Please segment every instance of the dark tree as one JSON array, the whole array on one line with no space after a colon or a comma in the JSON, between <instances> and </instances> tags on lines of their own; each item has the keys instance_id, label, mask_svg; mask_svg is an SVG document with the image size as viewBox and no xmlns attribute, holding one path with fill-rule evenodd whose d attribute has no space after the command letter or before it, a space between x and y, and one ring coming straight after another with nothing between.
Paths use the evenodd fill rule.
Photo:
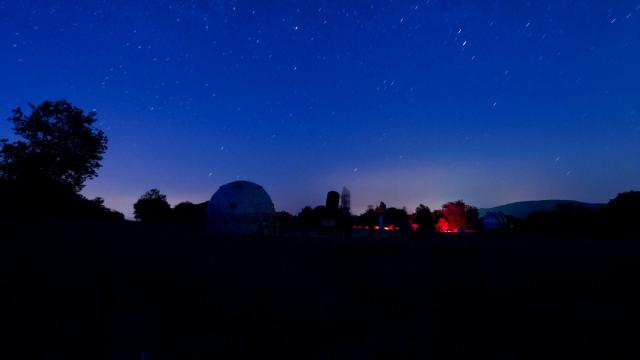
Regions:
<instances>
[{"instance_id":1,"label":"dark tree","mask_svg":"<svg viewBox=\"0 0 640 360\"><path fill-rule=\"evenodd\" d=\"M394 225L398 227L401 231L406 232L410 231L409 221L409 217L405 209L401 209L390 207L385 210L384 214L385 220L386 225Z\"/></svg>"},{"instance_id":2,"label":"dark tree","mask_svg":"<svg viewBox=\"0 0 640 360\"><path fill-rule=\"evenodd\" d=\"M79 193L87 179L95 177L106 148L107 139L103 132L93 127L96 120L94 111L87 113L65 101L46 101L37 106L29 105L31 111L27 115L20 108L16 108L9 120L13 125L16 141L0 139L0 216L19 220L58 219L120 220L124 218L122 214L105 207L101 198L90 200Z\"/></svg>"},{"instance_id":3,"label":"dark tree","mask_svg":"<svg viewBox=\"0 0 640 360\"><path fill-rule=\"evenodd\" d=\"M469 205L465 205L465 230L480 230L482 227L482 222L481 222L478 209L476 207Z\"/></svg>"},{"instance_id":4,"label":"dark tree","mask_svg":"<svg viewBox=\"0 0 640 360\"><path fill-rule=\"evenodd\" d=\"M135 219L145 222L160 222L167 221L171 214L171 207L166 199L166 195L162 194L158 189L151 189L141 196L134 205L134 215Z\"/></svg>"},{"instance_id":5,"label":"dark tree","mask_svg":"<svg viewBox=\"0 0 640 360\"><path fill-rule=\"evenodd\" d=\"M321 225L321 221L325 218L327 217L328 212L326 207L322 205L313 208L311 213L312 225L313 227L317 227Z\"/></svg>"},{"instance_id":6,"label":"dark tree","mask_svg":"<svg viewBox=\"0 0 640 360\"><path fill-rule=\"evenodd\" d=\"M96 177L103 155L107 148L107 138L102 131L93 127L96 121L95 112L86 113L65 100L54 102L46 101L37 106L29 105L31 112L27 115L20 108L16 108L9 119L13 124L13 130L20 139L13 142L3 139L0 154L0 176L5 179L34 183L43 182L54 182L66 185L74 191L79 192L83 187L86 180Z\"/></svg>"},{"instance_id":7,"label":"dark tree","mask_svg":"<svg viewBox=\"0 0 640 360\"><path fill-rule=\"evenodd\" d=\"M198 204L194 204L190 202L181 202L175 206L172 210L172 217L175 222L180 224L199 225L204 225L206 220L206 213L208 205L208 202Z\"/></svg>"},{"instance_id":8,"label":"dark tree","mask_svg":"<svg viewBox=\"0 0 640 360\"><path fill-rule=\"evenodd\" d=\"M606 207L608 230L617 233L627 233L638 232L637 225L640 219L640 191L629 191L618 194L614 199L610 200Z\"/></svg>"},{"instance_id":9,"label":"dark tree","mask_svg":"<svg viewBox=\"0 0 640 360\"><path fill-rule=\"evenodd\" d=\"M606 208L610 214L619 219L630 219L635 218L637 222L640 212L640 191L629 191L627 192L619 193L615 198L609 201ZM626 225L632 225L630 222Z\"/></svg>"},{"instance_id":10,"label":"dark tree","mask_svg":"<svg viewBox=\"0 0 640 360\"><path fill-rule=\"evenodd\" d=\"M326 207L321 205L314 208L309 206L305 206L298 214L298 221L300 225L304 228L313 228L319 226L321 220L327 216Z\"/></svg>"},{"instance_id":11,"label":"dark tree","mask_svg":"<svg viewBox=\"0 0 640 360\"><path fill-rule=\"evenodd\" d=\"M359 225L366 226L370 229L368 230L373 230L374 226L378 224L378 215L376 211L371 204L366 211L362 214L359 216L358 221Z\"/></svg>"},{"instance_id":12,"label":"dark tree","mask_svg":"<svg viewBox=\"0 0 640 360\"><path fill-rule=\"evenodd\" d=\"M274 214L274 218L277 229L277 233L285 233L294 229L297 220L295 216L285 211L279 211Z\"/></svg>"},{"instance_id":13,"label":"dark tree","mask_svg":"<svg viewBox=\"0 0 640 360\"><path fill-rule=\"evenodd\" d=\"M298 220L299 224L303 227L307 227L307 228L311 226L313 222L313 209L309 206L305 206L298 214Z\"/></svg>"},{"instance_id":14,"label":"dark tree","mask_svg":"<svg viewBox=\"0 0 640 360\"><path fill-rule=\"evenodd\" d=\"M112 210L104 206L104 200L99 197L89 200L80 195L76 195L78 199L75 202L75 218L86 219L95 219L115 221L124 221L124 214L114 210Z\"/></svg>"},{"instance_id":15,"label":"dark tree","mask_svg":"<svg viewBox=\"0 0 640 360\"><path fill-rule=\"evenodd\" d=\"M433 231L434 227L434 218L428 206L421 204L415 209L415 221L419 228L419 230L424 232Z\"/></svg>"},{"instance_id":16,"label":"dark tree","mask_svg":"<svg viewBox=\"0 0 640 360\"><path fill-rule=\"evenodd\" d=\"M302 230L304 235L307 236L310 230L313 225L313 210L310 206L306 206L297 214L297 221Z\"/></svg>"},{"instance_id":17,"label":"dark tree","mask_svg":"<svg viewBox=\"0 0 640 360\"><path fill-rule=\"evenodd\" d=\"M602 217L601 212L592 210L588 208L571 204L558 204L554 210L546 211L537 211L532 213L525 219L524 224L525 229L531 232L537 233L560 234L593 234L601 231L602 223Z\"/></svg>"}]
</instances>

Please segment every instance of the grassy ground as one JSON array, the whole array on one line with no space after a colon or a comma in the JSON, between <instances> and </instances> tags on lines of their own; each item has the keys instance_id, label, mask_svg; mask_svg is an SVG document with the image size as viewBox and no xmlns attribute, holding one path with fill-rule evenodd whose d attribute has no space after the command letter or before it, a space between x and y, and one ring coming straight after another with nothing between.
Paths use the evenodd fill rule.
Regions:
<instances>
[{"instance_id":1,"label":"grassy ground","mask_svg":"<svg viewBox=\"0 0 640 360\"><path fill-rule=\"evenodd\" d=\"M247 239L213 239L190 227L124 224L60 224L2 225L0 265L4 310L2 325L7 332L4 358L200 359L205 358L426 358L464 359L637 358L640 353L640 241L498 234L435 234L426 237L340 240L291 236L259 241Z\"/></svg>"}]
</instances>

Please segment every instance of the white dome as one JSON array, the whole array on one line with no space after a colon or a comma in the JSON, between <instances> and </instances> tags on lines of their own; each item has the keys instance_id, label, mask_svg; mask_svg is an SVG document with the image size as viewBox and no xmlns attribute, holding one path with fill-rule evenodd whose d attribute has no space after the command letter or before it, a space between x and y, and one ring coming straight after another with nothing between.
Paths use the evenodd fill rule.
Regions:
<instances>
[{"instance_id":1,"label":"white dome","mask_svg":"<svg viewBox=\"0 0 640 360\"><path fill-rule=\"evenodd\" d=\"M275 207L269 195L261 186L251 182L245 181L237 181L221 186L211 198L207 211L207 224L210 232L221 234L250 235L268 231L271 225Z\"/></svg>"}]
</instances>

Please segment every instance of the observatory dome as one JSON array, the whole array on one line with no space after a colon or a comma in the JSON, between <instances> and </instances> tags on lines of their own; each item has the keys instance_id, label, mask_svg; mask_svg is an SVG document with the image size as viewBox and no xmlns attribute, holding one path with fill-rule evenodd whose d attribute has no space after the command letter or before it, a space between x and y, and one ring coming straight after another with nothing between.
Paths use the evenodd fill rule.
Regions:
<instances>
[{"instance_id":1,"label":"observatory dome","mask_svg":"<svg viewBox=\"0 0 640 360\"><path fill-rule=\"evenodd\" d=\"M487 212L483 218L483 224L485 230L499 230L505 228L508 222L508 220L503 212Z\"/></svg>"},{"instance_id":2,"label":"observatory dome","mask_svg":"<svg viewBox=\"0 0 640 360\"><path fill-rule=\"evenodd\" d=\"M214 193L210 200L207 212L207 225L209 232L227 235L250 235L263 234L270 231L272 224L272 220L275 209L274 205L269 195L260 185L247 181L235 181L220 187L218 191Z\"/></svg>"}]
</instances>

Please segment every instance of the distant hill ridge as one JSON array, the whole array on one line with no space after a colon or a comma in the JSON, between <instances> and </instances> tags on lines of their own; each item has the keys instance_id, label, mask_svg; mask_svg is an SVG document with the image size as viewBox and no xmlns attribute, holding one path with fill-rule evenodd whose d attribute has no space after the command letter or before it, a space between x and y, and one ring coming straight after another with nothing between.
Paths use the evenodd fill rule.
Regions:
<instances>
[{"instance_id":1,"label":"distant hill ridge","mask_svg":"<svg viewBox=\"0 0 640 360\"><path fill-rule=\"evenodd\" d=\"M569 200L541 200L537 201L524 201L516 202L490 208L483 208L479 209L480 216L484 216L488 212L502 212L507 215L513 216L517 218L526 218L531 213L537 211L550 211L555 209L559 205L569 204L572 205L579 206L595 210L599 209L605 206L605 204L598 204Z\"/></svg>"}]
</instances>

